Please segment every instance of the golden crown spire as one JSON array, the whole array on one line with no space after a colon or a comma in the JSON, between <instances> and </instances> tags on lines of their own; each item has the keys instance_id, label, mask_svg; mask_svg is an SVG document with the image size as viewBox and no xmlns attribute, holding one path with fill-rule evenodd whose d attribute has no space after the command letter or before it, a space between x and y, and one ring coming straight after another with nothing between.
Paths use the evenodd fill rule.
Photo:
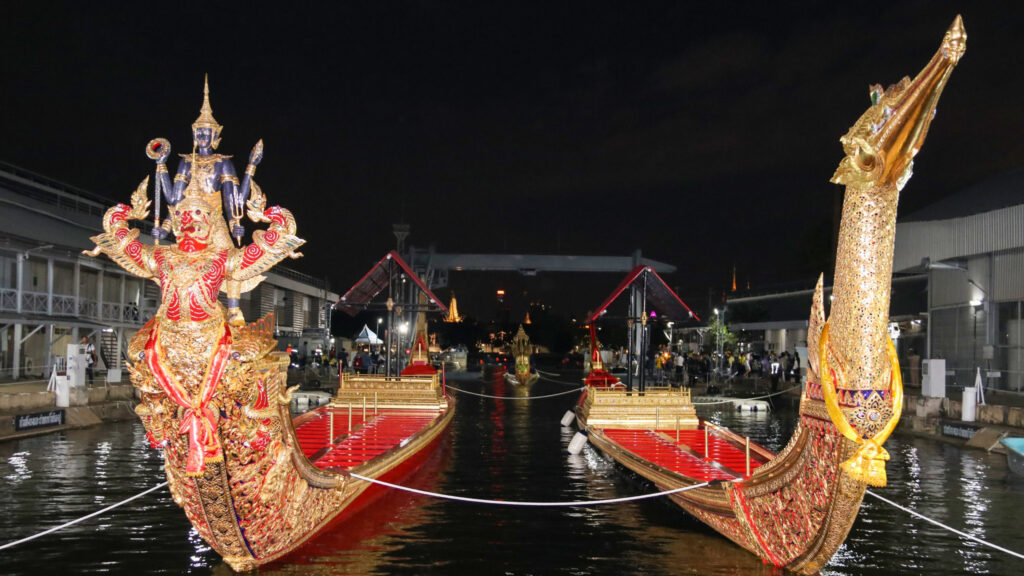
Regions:
<instances>
[{"instance_id":1,"label":"golden crown spire","mask_svg":"<svg viewBox=\"0 0 1024 576\"><path fill-rule=\"evenodd\" d=\"M215 133L219 134L222 128L213 117L212 110L209 100L208 75L204 75L204 96L200 114L192 126L194 131L200 128L211 128Z\"/></svg>"}]
</instances>

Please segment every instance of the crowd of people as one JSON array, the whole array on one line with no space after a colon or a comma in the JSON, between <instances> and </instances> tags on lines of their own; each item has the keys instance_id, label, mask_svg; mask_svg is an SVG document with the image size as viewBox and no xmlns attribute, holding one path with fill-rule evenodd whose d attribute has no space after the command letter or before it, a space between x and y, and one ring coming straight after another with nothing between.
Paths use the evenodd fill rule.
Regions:
<instances>
[{"instance_id":1,"label":"crowd of people","mask_svg":"<svg viewBox=\"0 0 1024 576\"><path fill-rule=\"evenodd\" d=\"M285 350L291 360L292 367L301 369L312 368L329 368L332 374L345 371L349 371L356 374L384 374L386 369L386 358L383 348L372 348L368 346L361 346L355 349L351 354L343 348L339 350L333 345L325 352L318 346L310 353L304 346L296 347L288 345Z\"/></svg>"},{"instance_id":2,"label":"crowd of people","mask_svg":"<svg viewBox=\"0 0 1024 576\"><path fill-rule=\"evenodd\" d=\"M650 351L646 365L648 374L656 385L683 385L708 384L714 381L717 372L718 380L728 381L733 378L758 379L770 382L771 391L778 391L780 383L793 381L798 384L802 379L802 362L796 351L770 352L759 354L749 352L735 354L731 351L725 351L720 363L717 353L695 352L687 354L669 349L665 344ZM629 361L624 350L613 354L610 364L625 368Z\"/></svg>"}]
</instances>

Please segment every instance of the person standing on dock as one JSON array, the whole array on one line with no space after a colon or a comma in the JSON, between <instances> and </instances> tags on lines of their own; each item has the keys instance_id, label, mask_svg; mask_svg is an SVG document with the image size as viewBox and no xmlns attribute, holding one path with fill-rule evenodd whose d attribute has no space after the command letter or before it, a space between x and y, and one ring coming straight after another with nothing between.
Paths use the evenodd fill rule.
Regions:
<instances>
[{"instance_id":1,"label":"person standing on dock","mask_svg":"<svg viewBox=\"0 0 1024 576\"><path fill-rule=\"evenodd\" d=\"M96 363L96 357L95 348L88 337L83 336L81 340L81 345L87 357L86 364L86 368L89 384L92 385L94 381L94 367Z\"/></svg>"},{"instance_id":2,"label":"person standing on dock","mask_svg":"<svg viewBox=\"0 0 1024 576\"><path fill-rule=\"evenodd\" d=\"M769 365L771 385L771 391L774 392L778 391L778 386L782 373L782 364L779 359L774 353L772 353L769 361Z\"/></svg>"}]
</instances>

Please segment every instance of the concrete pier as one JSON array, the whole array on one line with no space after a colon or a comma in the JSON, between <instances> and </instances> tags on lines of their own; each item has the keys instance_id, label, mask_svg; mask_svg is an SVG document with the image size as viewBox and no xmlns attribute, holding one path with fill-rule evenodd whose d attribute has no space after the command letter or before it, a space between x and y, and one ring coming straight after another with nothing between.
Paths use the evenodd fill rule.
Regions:
<instances>
[{"instance_id":1,"label":"concrete pier","mask_svg":"<svg viewBox=\"0 0 1024 576\"><path fill-rule=\"evenodd\" d=\"M57 407L55 393L47 390L47 381L31 381L0 385L0 441L16 438L50 433L71 428L82 428L108 421L123 420L135 418L132 386L127 383L80 387L71 387L69 407L63 408Z\"/></svg>"}]
</instances>

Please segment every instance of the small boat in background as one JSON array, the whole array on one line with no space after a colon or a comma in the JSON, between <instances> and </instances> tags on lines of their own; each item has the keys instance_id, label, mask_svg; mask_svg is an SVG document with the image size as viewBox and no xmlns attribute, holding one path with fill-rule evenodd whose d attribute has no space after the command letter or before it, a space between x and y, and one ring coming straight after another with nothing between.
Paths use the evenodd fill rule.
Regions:
<instances>
[{"instance_id":1,"label":"small boat in background","mask_svg":"<svg viewBox=\"0 0 1024 576\"><path fill-rule=\"evenodd\" d=\"M526 386L532 384L538 380L539 376L532 367L531 362L531 358L533 351L533 346L522 325L520 325L512 343L511 350L515 360L515 369L514 373L505 372L504 377L510 384L515 385Z\"/></svg>"},{"instance_id":2,"label":"small boat in background","mask_svg":"<svg viewBox=\"0 0 1024 576\"><path fill-rule=\"evenodd\" d=\"M1001 438L1000 442L1006 450L1008 466L1012 472L1018 475L1024 476L1024 437Z\"/></svg>"}]
</instances>

